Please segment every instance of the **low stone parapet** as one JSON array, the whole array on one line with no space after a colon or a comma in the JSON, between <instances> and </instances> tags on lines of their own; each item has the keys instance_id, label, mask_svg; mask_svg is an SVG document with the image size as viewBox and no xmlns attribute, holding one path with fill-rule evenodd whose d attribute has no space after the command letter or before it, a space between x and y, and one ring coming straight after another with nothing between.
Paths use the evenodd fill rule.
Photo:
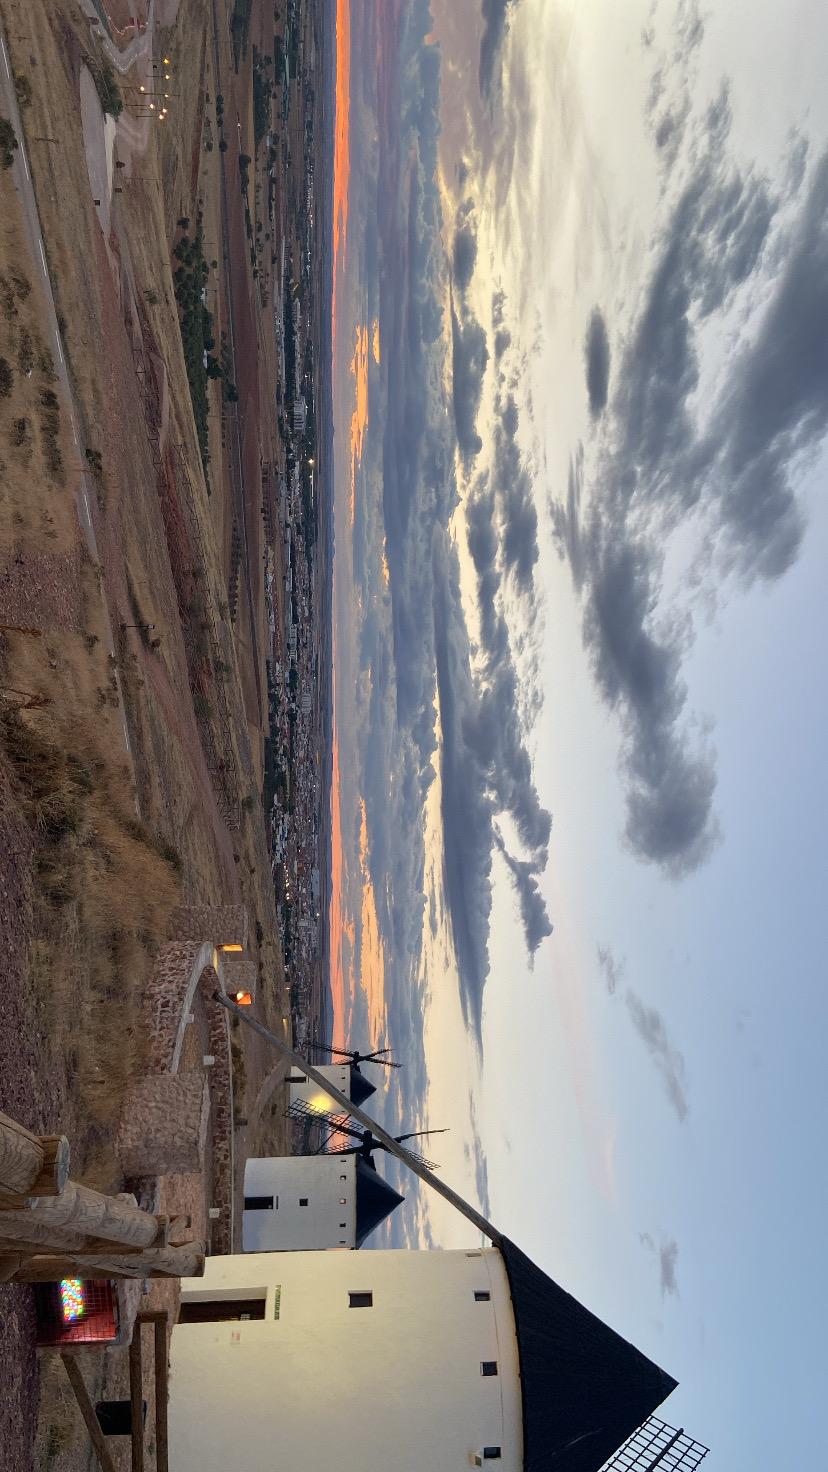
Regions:
<instances>
[{"instance_id":1,"label":"low stone parapet","mask_svg":"<svg viewBox=\"0 0 828 1472\"><path fill-rule=\"evenodd\" d=\"M248 943L248 914L246 908L240 905L211 906L200 904L180 906L173 913L170 920L170 938L176 941L209 941L219 950L229 946L245 949Z\"/></svg>"}]
</instances>

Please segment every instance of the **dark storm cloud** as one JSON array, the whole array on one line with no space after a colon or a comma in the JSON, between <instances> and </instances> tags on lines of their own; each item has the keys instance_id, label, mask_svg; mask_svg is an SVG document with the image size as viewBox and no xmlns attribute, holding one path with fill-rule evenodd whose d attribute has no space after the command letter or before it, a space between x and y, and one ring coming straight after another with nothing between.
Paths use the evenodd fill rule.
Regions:
<instances>
[{"instance_id":1,"label":"dark storm cloud","mask_svg":"<svg viewBox=\"0 0 828 1472\"><path fill-rule=\"evenodd\" d=\"M639 1233L639 1239L642 1244L656 1259L658 1264L660 1289L663 1297L668 1295L678 1297L679 1293L677 1278L678 1242L674 1239L663 1239L659 1245L649 1233Z\"/></svg>"},{"instance_id":2,"label":"dark storm cloud","mask_svg":"<svg viewBox=\"0 0 828 1472\"><path fill-rule=\"evenodd\" d=\"M801 175L801 147L782 186L775 188L756 169L737 167L728 148L731 119L727 91L723 89L689 150L693 165L656 244L655 263L631 325L588 474L582 451L573 458L566 501L552 512L556 534L584 600L583 634L599 690L620 721L627 796L626 837L634 853L674 878L690 872L708 856L719 837L713 803L716 781L714 758L687 718L682 663L693 629L688 623L657 619L665 537L693 512L699 517L718 575L732 573L745 583L780 576L796 557L804 526L794 487L799 468L817 453L828 428L828 340L820 328L828 313L828 157L817 164L793 227L779 215ZM699 427L700 335L708 319L731 306L736 292L747 286L752 295L783 248L785 263L772 285L758 330L731 359L726 386L706 423Z\"/></svg>"},{"instance_id":3,"label":"dark storm cloud","mask_svg":"<svg viewBox=\"0 0 828 1472\"><path fill-rule=\"evenodd\" d=\"M584 349L587 388L590 411L593 418L597 418L603 411L607 404L610 367L610 350L606 324L600 311L596 308L592 313L587 330Z\"/></svg>"},{"instance_id":4,"label":"dark storm cloud","mask_svg":"<svg viewBox=\"0 0 828 1472\"><path fill-rule=\"evenodd\" d=\"M553 933L553 926L548 914L545 902L539 890L537 879L537 868L533 863L516 859L509 854L502 840L497 837L497 846L508 867L518 899L527 946L530 956L534 956L542 940Z\"/></svg>"},{"instance_id":5,"label":"dark storm cloud","mask_svg":"<svg viewBox=\"0 0 828 1472\"><path fill-rule=\"evenodd\" d=\"M482 394L483 380L489 357L485 330L474 317L467 315L462 322L453 307L451 314L452 336L452 399L457 440L461 453L466 461L472 460L482 449L482 440L477 432L476 423Z\"/></svg>"},{"instance_id":6,"label":"dark storm cloud","mask_svg":"<svg viewBox=\"0 0 828 1472\"><path fill-rule=\"evenodd\" d=\"M612 995L616 993L618 985L624 974L624 961L618 962L610 948L598 945L597 950L597 959L608 994Z\"/></svg>"},{"instance_id":7,"label":"dark storm cloud","mask_svg":"<svg viewBox=\"0 0 828 1472\"><path fill-rule=\"evenodd\" d=\"M519 419L515 398L509 393L504 401L499 393L496 403L493 436L493 478L501 521L501 547L504 570L512 573L521 592L529 593L532 586L533 570L538 558L538 520L532 492L532 480L522 458L517 439Z\"/></svg>"},{"instance_id":8,"label":"dark storm cloud","mask_svg":"<svg viewBox=\"0 0 828 1472\"><path fill-rule=\"evenodd\" d=\"M455 288L461 296L467 291L473 275L477 257L477 234L473 200L470 198L463 201L457 212L455 222L455 230L452 247L452 275Z\"/></svg>"},{"instance_id":9,"label":"dark storm cloud","mask_svg":"<svg viewBox=\"0 0 828 1472\"><path fill-rule=\"evenodd\" d=\"M511 14L519 0L482 0L481 9L483 20L483 29L481 37L479 65L479 83L481 95L489 98L495 83L499 80L501 52Z\"/></svg>"},{"instance_id":10,"label":"dark storm cloud","mask_svg":"<svg viewBox=\"0 0 828 1472\"><path fill-rule=\"evenodd\" d=\"M444 253L441 205L435 178L437 126L434 57L425 58L417 29L426 24L428 6L405 7L403 127L394 164L386 164L382 150L398 145L382 138L378 168L380 246L379 309L383 334L383 363L377 377L383 404L363 460L364 491L358 527L364 610L360 636L361 689L371 694L360 703L360 779L368 813L369 861L386 953L389 1033L408 1066L398 1102L415 1100L425 1078L421 1022L425 983L420 949L425 910L424 806L434 774L437 711L442 732L441 771L444 905L456 952L464 1016L479 1042L488 959L492 858L497 818L508 813L520 849L511 868L530 953L550 928L535 880L547 859L550 820L537 799L520 711L522 703L497 589L507 575L523 598L530 599L537 551L537 523L517 445L518 415L512 402L498 403L489 506L481 487L476 564L490 566L492 578L485 621L482 677L465 627L457 559L448 527L458 503L456 451L469 463L480 447L477 419L489 352L484 327L469 313L461 288L473 271L474 202L465 199L455 222L459 240L454 282ZM379 591L372 581L384 538L389 580ZM445 332L444 301L449 287L454 286L450 343ZM403 189L383 190L383 178L405 178ZM482 1164L475 1169L481 1193L486 1186ZM453 392L445 392L448 366L453 369Z\"/></svg>"},{"instance_id":11,"label":"dark storm cloud","mask_svg":"<svg viewBox=\"0 0 828 1472\"><path fill-rule=\"evenodd\" d=\"M674 1048L669 1039L663 1017L657 1008L647 1005L631 988L625 993L625 1002L634 1027L660 1074L669 1101L680 1121L684 1122L689 1114L686 1092L686 1072L683 1056Z\"/></svg>"}]
</instances>

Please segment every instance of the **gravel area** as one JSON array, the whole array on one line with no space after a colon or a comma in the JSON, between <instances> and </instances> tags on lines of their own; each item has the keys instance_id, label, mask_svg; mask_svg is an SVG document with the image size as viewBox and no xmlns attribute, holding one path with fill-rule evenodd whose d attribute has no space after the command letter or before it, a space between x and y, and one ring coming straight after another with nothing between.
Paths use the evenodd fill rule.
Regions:
<instances>
[{"instance_id":1,"label":"gravel area","mask_svg":"<svg viewBox=\"0 0 828 1472\"><path fill-rule=\"evenodd\" d=\"M45 629L56 628L75 631L83 627L83 586L81 549L66 553L43 552L20 544L0 568L0 623L32 626Z\"/></svg>"}]
</instances>

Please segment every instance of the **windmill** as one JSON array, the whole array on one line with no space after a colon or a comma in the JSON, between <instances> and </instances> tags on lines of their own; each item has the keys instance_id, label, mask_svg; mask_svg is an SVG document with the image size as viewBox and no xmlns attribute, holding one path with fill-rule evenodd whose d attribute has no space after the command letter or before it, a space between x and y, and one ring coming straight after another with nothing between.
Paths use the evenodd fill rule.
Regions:
<instances>
[{"instance_id":1,"label":"windmill","mask_svg":"<svg viewBox=\"0 0 828 1472\"><path fill-rule=\"evenodd\" d=\"M310 1043L311 1052L317 1062L321 1054L328 1060L321 1065L321 1072L326 1078L340 1086L354 1104L361 1105L376 1092L376 1085L364 1073L361 1065L371 1063L387 1069L397 1069L403 1066L391 1058L389 1049L383 1048L366 1051L339 1048L317 1039ZM291 1103L302 1099L318 1108L327 1107L327 1101L323 1104L316 1085L308 1085L308 1079L306 1074L292 1072L288 1079Z\"/></svg>"},{"instance_id":2,"label":"windmill","mask_svg":"<svg viewBox=\"0 0 828 1472\"><path fill-rule=\"evenodd\" d=\"M313 1040L311 1044L312 1048L331 1057L349 1059L353 1067L359 1070L360 1064L367 1062L374 1062L382 1066L398 1068L404 1066L389 1057L390 1049L386 1048L378 1049L368 1052L356 1051L336 1047L325 1043L319 1040Z\"/></svg>"},{"instance_id":3,"label":"windmill","mask_svg":"<svg viewBox=\"0 0 828 1472\"><path fill-rule=\"evenodd\" d=\"M371 1128L357 1128L347 1113L336 1113L314 1107L303 1100L297 1100L291 1104L287 1112L289 1118L305 1126L311 1125L319 1128L323 1138L315 1153L346 1155L355 1155L371 1169L375 1169L373 1154L379 1150L391 1152L389 1146L375 1134ZM448 1131L441 1129L409 1132L393 1137L394 1144L404 1145L406 1141ZM428 1170L437 1169L436 1163L428 1160L418 1152L405 1148L404 1155ZM335 1139L341 1137L342 1144Z\"/></svg>"},{"instance_id":4,"label":"windmill","mask_svg":"<svg viewBox=\"0 0 828 1472\"><path fill-rule=\"evenodd\" d=\"M184 1280L182 1298L199 1317L173 1330L173 1415L171 1443L180 1472L224 1472L230 1461L242 1472L268 1472L277 1440L284 1460L321 1472L335 1461L347 1472L369 1472L392 1465L401 1472L416 1472L423 1466L481 1466L498 1460L507 1472L631 1472L694 1472L707 1449L653 1415L677 1382L541 1270L477 1208L456 1194L406 1142L418 1143L430 1131L391 1135L326 1074L336 1071L310 1063L217 990L215 1001L276 1047L328 1102L293 1112L324 1132L328 1148L317 1154L246 1160L242 1253L208 1258L204 1279ZM475 1226L484 1241L470 1249L378 1248L357 1258L342 1248L358 1248L402 1201L372 1164L378 1147L393 1155ZM359 1438L342 1454L342 1426L353 1423L355 1391L371 1397L372 1415L362 1418ZM318 1397L319 1365L345 1367L347 1373L325 1376L325 1398ZM233 1319L228 1333L215 1327ZM280 1397L271 1393L278 1375Z\"/></svg>"}]
</instances>

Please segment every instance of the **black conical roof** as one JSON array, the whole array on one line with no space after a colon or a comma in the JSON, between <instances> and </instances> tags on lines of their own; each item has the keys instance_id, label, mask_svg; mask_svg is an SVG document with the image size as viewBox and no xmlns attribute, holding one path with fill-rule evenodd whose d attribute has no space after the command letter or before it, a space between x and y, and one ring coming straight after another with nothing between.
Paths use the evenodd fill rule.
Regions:
<instances>
[{"instance_id":1,"label":"black conical roof","mask_svg":"<svg viewBox=\"0 0 828 1472\"><path fill-rule=\"evenodd\" d=\"M519 1350L523 1423L523 1472L596 1472L674 1389L677 1382L570 1296L528 1259L514 1244L504 1237L499 1244L509 1279Z\"/></svg>"},{"instance_id":2,"label":"black conical roof","mask_svg":"<svg viewBox=\"0 0 828 1472\"><path fill-rule=\"evenodd\" d=\"M358 1157L356 1172L356 1246L359 1247L371 1232L404 1200L378 1173L375 1168L363 1159Z\"/></svg>"},{"instance_id":3,"label":"black conical roof","mask_svg":"<svg viewBox=\"0 0 828 1472\"><path fill-rule=\"evenodd\" d=\"M376 1086L369 1081L353 1063L350 1067L350 1095L351 1101L359 1106L368 1098L376 1092Z\"/></svg>"}]
</instances>

